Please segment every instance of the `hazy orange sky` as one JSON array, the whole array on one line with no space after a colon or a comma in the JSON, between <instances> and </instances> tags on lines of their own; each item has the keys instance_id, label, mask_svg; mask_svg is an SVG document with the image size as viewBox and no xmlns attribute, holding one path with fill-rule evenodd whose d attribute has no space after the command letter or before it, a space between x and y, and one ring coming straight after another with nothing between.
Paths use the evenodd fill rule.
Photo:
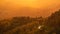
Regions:
<instances>
[{"instance_id":1,"label":"hazy orange sky","mask_svg":"<svg viewBox=\"0 0 60 34\"><path fill-rule=\"evenodd\" d=\"M0 0L0 10L1 16L5 17L18 16L30 16L34 17L37 16L41 16L45 17L50 15L52 13L59 9L60 9L60 0Z\"/></svg>"}]
</instances>

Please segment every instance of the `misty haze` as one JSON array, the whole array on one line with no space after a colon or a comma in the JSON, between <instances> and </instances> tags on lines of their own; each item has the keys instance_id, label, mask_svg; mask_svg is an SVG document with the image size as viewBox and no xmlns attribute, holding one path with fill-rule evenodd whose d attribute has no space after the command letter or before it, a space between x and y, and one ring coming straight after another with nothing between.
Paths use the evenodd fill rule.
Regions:
<instances>
[{"instance_id":1,"label":"misty haze","mask_svg":"<svg viewBox=\"0 0 60 34\"><path fill-rule=\"evenodd\" d=\"M0 34L60 34L60 0L0 0Z\"/></svg>"}]
</instances>

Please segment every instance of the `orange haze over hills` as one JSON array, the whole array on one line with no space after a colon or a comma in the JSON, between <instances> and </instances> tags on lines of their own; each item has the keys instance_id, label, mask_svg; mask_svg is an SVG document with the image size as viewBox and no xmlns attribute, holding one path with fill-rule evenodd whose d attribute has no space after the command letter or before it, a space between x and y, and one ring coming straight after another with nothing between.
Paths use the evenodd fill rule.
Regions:
<instances>
[{"instance_id":1,"label":"orange haze over hills","mask_svg":"<svg viewBox=\"0 0 60 34\"><path fill-rule=\"evenodd\" d=\"M0 0L0 13L1 17L8 17L6 18L17 16L29 16L33 17L40 16L46 17L50 15L52 13L58 10L59 8L60 10L60 0Z\"/></svg>"}]
</instances>

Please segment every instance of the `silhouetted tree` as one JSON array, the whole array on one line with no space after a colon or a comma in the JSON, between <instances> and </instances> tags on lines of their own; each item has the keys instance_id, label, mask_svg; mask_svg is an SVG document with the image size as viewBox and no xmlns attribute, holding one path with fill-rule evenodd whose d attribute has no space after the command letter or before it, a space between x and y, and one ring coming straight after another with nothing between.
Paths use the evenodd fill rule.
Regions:
<instances>
[{"instance_id":1,"label":"silhouetted tree","mask_svg":"<svg viewBox=\"0 0 60 34\"><path fill-rule=\"evenodd\" d=\"M46 25L48 30L50 33L51 34L55 32L55 33L60 34L59 30L60 32L60 10L58 11L57 11L54 13L49 17L48 18L46 21L46 24L44 25Z\"/></svg>"}]
</instances>

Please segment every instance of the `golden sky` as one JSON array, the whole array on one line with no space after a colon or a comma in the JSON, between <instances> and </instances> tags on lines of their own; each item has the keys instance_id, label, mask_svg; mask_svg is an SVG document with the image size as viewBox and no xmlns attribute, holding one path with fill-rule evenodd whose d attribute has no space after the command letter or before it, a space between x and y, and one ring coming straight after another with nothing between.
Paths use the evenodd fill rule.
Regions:
<instances>
[{"instance_id":1,"label":"golden sky","mask_svg":"<svg viewBox=\"0 0 60 34\"><path fill-rule=\"evenodd\" d=\"M0 11L4 12L3 13L2 15L6 17L7 16L11 17L12 16L34 16L32 17L37 16L41 16L45 17L49 15L55 11L56 10L60 9L60 0L0 0Z\"/></svg>"}]
</instances>

